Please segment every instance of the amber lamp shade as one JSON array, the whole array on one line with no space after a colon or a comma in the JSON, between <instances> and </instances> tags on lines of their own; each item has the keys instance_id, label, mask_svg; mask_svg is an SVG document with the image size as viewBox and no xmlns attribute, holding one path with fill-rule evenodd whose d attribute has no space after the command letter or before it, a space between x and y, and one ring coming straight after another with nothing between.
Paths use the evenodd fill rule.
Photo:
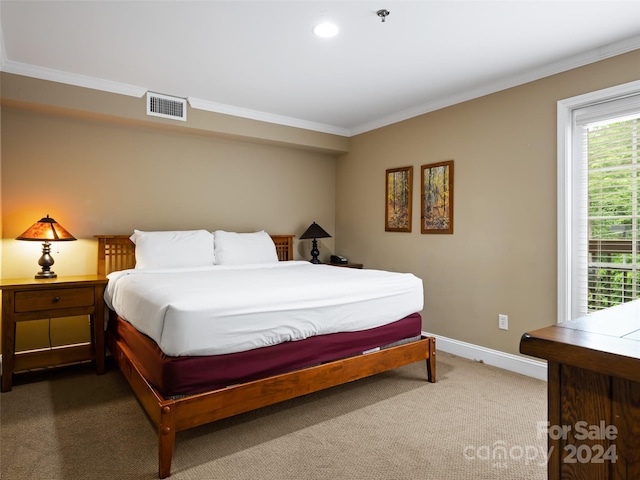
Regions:
<instances>
[{"instance_id":1,"label":"amber lamp shade","mask_svg":"<svg viewBox=\"0 0 640 480\"><path fill-rule=\"evenodd\" d=\"M50 254L50 242L77 240L71 234L52 218L48 215L41 219L34 224L26 231L16 238L17 240L36 241L43 241L43 251L38 263L43 269L35 275L35 279L42 278L55 278L58 276L50 268L55 263Z\"/></svg>"},{"instance_id":2,"label":"amber lamp shade","mask_svg":"<svg viewBox=\"0 0 640 480\"><path fill-rule=\"evenodd\" d=\"M311 251L312 259L309 261L314 264L319 264L320 262L318 258L319 252L317 244L317 238L330 238L331 236L314 221L300 237L300 239L313 239L312 244L312 249Z\"/></svg>"}]
</instances>

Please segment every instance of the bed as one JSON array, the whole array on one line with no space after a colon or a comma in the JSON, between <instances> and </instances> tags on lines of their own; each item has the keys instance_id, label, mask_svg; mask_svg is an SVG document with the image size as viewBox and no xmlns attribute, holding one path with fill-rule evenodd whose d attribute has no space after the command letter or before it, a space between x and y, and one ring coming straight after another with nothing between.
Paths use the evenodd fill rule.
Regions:
<instances>
[{"instance_id":1,"label":"bed","mask_svg":"<svg viewBox=\"0 0 640 480\"><path fill-rule=\"evenodd\" d=\"M156 312L139 306L147 306L147 299L133 288L135 309L126 307L126 282L155 293L155 298L164 301L172 289L165 273L143 268L148 262L165 264L173 257L166 248L144 249L154 254L151 260L142 255L144 235L137 238L133 235L98 235L98 273L110 277L106 295L108 310L106 337L107 348L158 431L158 477L170 477L173 451L177 432L419 361L425 361L428 382L436 382L435 338L420 335L421 321L418 311L398 313L401 318L388 321L378 320L366 329L360 321L369 321L386 308L382 303L367 311L360 304L343 314L340 306L312 304L313 311L330 318L327 323L305 322L302 327L283 328L276 340L270 337L271 331L250 340L224 341L220 345L204 347L197 342L206 335L196 328L194 336L182 339L182 334L176 334L175 325L210 325L201 319L201 310L191 306L201 301L189 297L179 309L179 301L169 300L163 314L164 328L155 330L149 319ZM313 283L291 293L289 276L315 268L314 276L344 277L352 284L366 283L366 277L384 274L324 265L319 266L293 260L293 235L269 235L275 258L269 265L260 263L263 258L257 253L255 264L227 267L233 276L248 275L258 284L273 283L272 288L283 287L297 303L287 309L295 312L308 307L308 302L317 302ZM177 273L170 264L168 277L175 276L192 294L194 289L185 279L195 276L194 285L204 285L205 270L216 270L216 275L224 269L196 266ZM284 315L274 291L265 289L258 294L272 300L270 309L261 320L267 322ZM242 311L230 310L216 318L227 319L230 326L255 316L250 307L251 301ZM216 262L233 264L239 252L231 249L216 251ZM169 311L183 310L192 316L173 321ZM394 309L408 298L403 291L394 295ZM333 331L345 320L353 323L351 331ZM359 301L367 301L364 286ZM246 341L253 342L253 349L242 345ZM246 299L257 291L241 293ZM159 282L148 287L148 279ZM265 283L264 278L276 279ZM122 309L126 314L115 313Z\"/></svg>"}]
</instances>

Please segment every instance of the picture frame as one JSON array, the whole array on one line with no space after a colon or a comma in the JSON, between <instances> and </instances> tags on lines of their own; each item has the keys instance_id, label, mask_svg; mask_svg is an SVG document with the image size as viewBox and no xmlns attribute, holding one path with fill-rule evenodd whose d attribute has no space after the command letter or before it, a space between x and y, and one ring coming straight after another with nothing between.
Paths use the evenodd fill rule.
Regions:
<instances>
[{"instance_id":1,"label":"picture frame","mask_svg":"<svg viewBox=\"0 0 640 480\"><path fill-rule=\"evenodd\" d=\"M450 161L421 165L421 234L453 234L454 190L454 161Z\"/></svg>"},{"instance_id":2,"label":"picture frame","mask_svg":"<svg viewBox=\"0 0 640 480\"><path fill-rule=\"evenodd\" d=\"M413 166L386 169L385 184L385 231L392 232L411 232L412 226L412 198Z\"/></svg>"}]
</instances>

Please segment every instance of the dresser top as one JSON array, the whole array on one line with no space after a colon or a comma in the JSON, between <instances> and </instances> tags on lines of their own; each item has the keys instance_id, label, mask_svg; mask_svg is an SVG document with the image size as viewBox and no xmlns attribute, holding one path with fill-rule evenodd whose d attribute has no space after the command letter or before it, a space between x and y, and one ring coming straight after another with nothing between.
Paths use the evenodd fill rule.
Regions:
<instances>
[{"instance_id":1,"label":"dresser top","mask_svg":"<svg viewBox=\"0 0 640 480\"><path fill-rule=\"evenodd\" d=\"M596 312L590 315L558 324L559 327L622 338L635 338L639 339L640 329L640 300L636 300L631 302L626 303L607 309Z\"/></svg>"},{"instance_id":2,"label":"dresser top","mask_svg":"<svg viewBox=\"0 0 640 480\"><path fill-rule=\"evenodd\" d=\"M526 333L522 337L520 344L521 353L559 363L571 365L609 375L640 382L640 299L598 312L588 316L554 325Z\"/></svg>"}]
</instances>

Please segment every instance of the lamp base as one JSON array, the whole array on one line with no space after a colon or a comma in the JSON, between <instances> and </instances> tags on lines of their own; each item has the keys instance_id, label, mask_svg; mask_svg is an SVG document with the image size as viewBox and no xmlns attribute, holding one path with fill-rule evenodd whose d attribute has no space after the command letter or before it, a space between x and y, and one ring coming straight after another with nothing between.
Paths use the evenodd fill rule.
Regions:
<instances>
[{"instance_id":1,"label":"lamp base","mask_svg":"<svg viewBox=\"0 0 640 480\"><path fill-rule=\"evenodd\" d=\"M51 271L41 271L36 274L34 278L37 279L48 279L57 278L57 274L55 272Z\"/></svg>"},{"instance_id":2,"label":"lamp base","mask_svg":"<svg viewBox=\"0 0 640 480\"><path fill-rule=\"evenodd\" d=\"M54 264L54 260L50 254L50 249L51 245L48 241L44 241L43 246L42 255L38 261L38 263L43 269L35 275L35 279L49 279L57 277L56 273L50 270L51 266Z\"/></svg>"},{"instance_id":3,"label":"lamp base","mask_svg":"<svg viewBox=\"0 0 640 480\"><path fill-rule=\"evenodd\" d=\"M310 253L311 253L312 257L310 261L310 263L315 264L319 264L321 263L318 258L320 252L319 252L317 244L317 240L313 237L312 244L312 249Z\"/></svg>"}]
</instances>

